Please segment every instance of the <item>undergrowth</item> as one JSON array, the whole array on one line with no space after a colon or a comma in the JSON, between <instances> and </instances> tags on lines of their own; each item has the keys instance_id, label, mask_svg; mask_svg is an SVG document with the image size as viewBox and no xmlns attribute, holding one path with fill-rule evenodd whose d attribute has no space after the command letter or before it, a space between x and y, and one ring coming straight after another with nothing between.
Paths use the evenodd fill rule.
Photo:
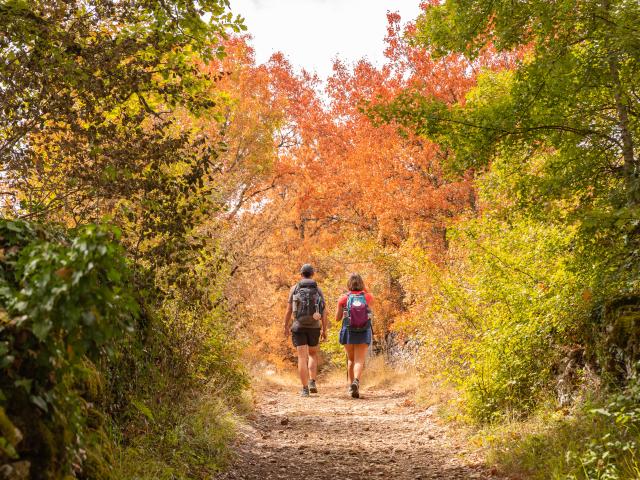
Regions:
<instances>
[{"instance_id":1,"label":"undergrowth","mask_svg":"<svg viewBox=\"0 0 640 480\"><path fill-rule=\"evenodd\" d=\"M228 444L234 433L234 416L247 410L244 394L248 382L239 358L239 346L231 337L223 301L212 309L208 302L215 300L219 285L205 282L190 270L181 273L172 267L154 275L156 297L146 296L146 302L129 287L131 273L119 242L119 230L114 227L88 225L71 232L21 221L0 220L0 466L0 478L56 480L66 478L130 480L139 479L205 479L221 469L226 460ZM206 267L209 258L195 255L190 259ZM161 289L163 274L177 282ZM181 288L191 281L200 288ZM204 267L199 275L209 275Z\"/></svg>"},{"instance_id":2,"label":"undergrowth","mask_svg":"<svg viewBox=\"0 0 640 480\"><path fill-rule=\"evenodd\" d=\"M213 392L207 392L198 396L185 408L178 411L167 408L158 411L154 414L144 406L136 407L146 411L146 430L139 432L118 450L112 477L142 480L163 480L207 478L224 467L228 459L229 452L227 448L235 433L238 413L246 413L249 405L245 402L231 408Z\"/></svg>"},{"instance_id":3,"label":"undergrowth","mask_svg":"<svg viewBox=\"0 0 640 480\"><path fill-rule=\"evenodd\" d=\"M570 408L558 409L542 408L527 420L501 423L481 430L475 437L477 442L488 450L488 461L499 466L501 470L536 480L628 480L640 478L640 395L640 383L635 375L625 389L597 398L585 399Z\"/></svg>"}]
</instances>

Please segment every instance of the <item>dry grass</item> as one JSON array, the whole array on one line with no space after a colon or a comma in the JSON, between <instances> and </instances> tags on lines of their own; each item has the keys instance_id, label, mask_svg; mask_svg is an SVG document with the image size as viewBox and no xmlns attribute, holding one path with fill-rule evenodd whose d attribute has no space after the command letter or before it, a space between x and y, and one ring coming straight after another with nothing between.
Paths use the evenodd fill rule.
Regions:
<instances>
[{"instance_id":1,"label":"dry grass","mask_svg":"<svg viewBox=\"0 0 640 480\"><path fill-rule=\"evenodd\" d=\"M416 402L421 405L428 406L438 405L441 416L448 418L450 420L460 420L460 399L459 392L452 386L432 377L425 377L423 376L419 387L416 393Z\"/></svg>"},{"instance_id":2,"label":"dry grass","mask_svg":"<svg viewBox=\"0 0 640 480\"><path fill-rule=\"evenodd\" d=\"M252 380L252 388L254 391L265 390L281 390L299 386L300 382L298 376L297 371L293 365L286 368L277 368L271 364L255 364L250 369L250 373Z\"/></svg>"},{"instance_id":3,"label":"dry grass","mask_svg":"<svg viewBox=\"0 0 640 480\"><path fill-rule=\"evenodd\" d=\"M398 367L389 365L382 355L370 358L365 369L362 381L367 388L392 388L395 390L400 390L406 392L416 392L419 386L419 377L414 367Z\"/></svg>"},{"instance_id":4,"label":"dry grass","mask_svg":"<svg viewBox=\"0 0 640 480\"><path fill-rule=\"evenodd\" d=\"M389 365L382 356L376 356L368 359L361 383L365 389L392 389L407 392L416 392L420 383L416 368L402 368ZM297 371L293 365L287 368L277 368L273 365L257 364L252 367L251 372L255 385L279 389L289 388L299 385L299 381ZM319 381L325 384L336 385L347 384L346 371L346 362L339 367L330 367L325 363L324 368L320 367Z\"/></svg>"}]
</instances>

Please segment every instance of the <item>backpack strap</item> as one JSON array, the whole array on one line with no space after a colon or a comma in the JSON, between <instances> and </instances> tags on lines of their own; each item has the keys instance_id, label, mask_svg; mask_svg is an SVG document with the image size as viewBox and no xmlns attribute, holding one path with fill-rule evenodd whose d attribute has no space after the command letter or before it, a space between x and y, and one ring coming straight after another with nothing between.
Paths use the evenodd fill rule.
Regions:
<instances>
[{"instance_id":1,"label":"backpack strap","mask_svg":"<svg viewBox=\"0 0 640 480\"><path fill-rule=\"evenodd\" d=\"M302 285L301 284L302 281L298 281L295 286L293 293L294 297L298 292ZM300 308L300 303L299 302L296 304L296 308L293 312L294 317L297 321L299 306Z\"/></svg>"},{"instance_id":2,"label":"backpack strap","mask_svg":"<svg viewBox=\"0 0 640 480\"><path fill-rule=\"evenodd\" d=\"M348 292L346 297L345 304L343 308L342 318L344 319L348 318L348 309L347 311L348 303Z\"/></svg>"},{"instance_id":3,"label":"backpack strap","mask_svg":"<svg viewBox=\"0 0 640 480\"><path fill-rule=\"evenodd\" d=\"M350 317L350 312L352 304L354 294L352 292L348 292L347 295L347 299L345 305L345 309L346 317L349 321Z\"/></svg>"},{"instance_id":4,"label":"backpack strap","mask_svg":"<svg viewBox=\"0 0 640 480\"><path fill-rule=\"evenodd\" d=\"M319 291L316 286L316 297L314 307L315 305L315 312L320 313L320 307L322 300L322 298Z\"/></svg>"}]
</instances>

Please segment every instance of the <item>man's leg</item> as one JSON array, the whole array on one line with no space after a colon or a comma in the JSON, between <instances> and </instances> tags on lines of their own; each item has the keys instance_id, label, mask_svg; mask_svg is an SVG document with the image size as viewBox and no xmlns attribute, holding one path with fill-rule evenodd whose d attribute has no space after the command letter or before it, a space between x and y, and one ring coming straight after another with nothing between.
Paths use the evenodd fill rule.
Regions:
<instances>
[{"instance_id":1,"label":"man's leg","mask_svg":"<svg viewBox=\"0 0 640 480\"><path fill-rule=\"evenodd\" d=\"M317 377L318 362L318 358L319 346L309 346L308 349L309 360L308 361L308 366L309 376L311 380L315 381Z\"/></svg>"},{"instance_id":2,"label":"man's leg","mask_svg":"<svg viewBox=\"0 0 640 480\"><path fill-rule=\"evenodd\" d=\"M303 387L308 387L309 379L309 369L308 365L309 361L309 349L308 345L302 345L296 347L298 356L298 369L301 382Z\"/></svg>"},{"instance_id":3,"label":"man's leg","mask_svg":"<svg viewBox=\"0 0 640 480\"><path fill-rule=\"evenodd\" d=\"M350 385L353 382L354 376L354 345L346 344L344 347L347 355L348 371L348 379Z\"/></svg>"},{"instance_id":4,"label":"man's leg","mask_svg":"<svg viewBox=\"0 0 640 480\"><path fill-rule=\"evenodd\" d=\"M354 349L354 375L355 379L360 379L365 366L368 347L367 344L357 344L353 345Z\"/></svg>"}]
</instances>

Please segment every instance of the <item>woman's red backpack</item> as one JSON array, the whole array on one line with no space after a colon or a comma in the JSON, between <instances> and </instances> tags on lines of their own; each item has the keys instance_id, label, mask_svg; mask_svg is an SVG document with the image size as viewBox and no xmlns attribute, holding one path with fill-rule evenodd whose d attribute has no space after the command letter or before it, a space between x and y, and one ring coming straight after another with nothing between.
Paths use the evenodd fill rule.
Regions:
<instances>
[{"instance_id":1,"label":"woman's red backpack","mask_svg":"<svg viewBox=\"0 0 640 480\"><path fill-rule=\"evenodd\" d=\"M357 293L349 292L344 312L344 315L347 320L347 325L350 331L366 331L369 327L371 311L367 303L365 292L359 292Z\"/></svg>"}]
</instances>

